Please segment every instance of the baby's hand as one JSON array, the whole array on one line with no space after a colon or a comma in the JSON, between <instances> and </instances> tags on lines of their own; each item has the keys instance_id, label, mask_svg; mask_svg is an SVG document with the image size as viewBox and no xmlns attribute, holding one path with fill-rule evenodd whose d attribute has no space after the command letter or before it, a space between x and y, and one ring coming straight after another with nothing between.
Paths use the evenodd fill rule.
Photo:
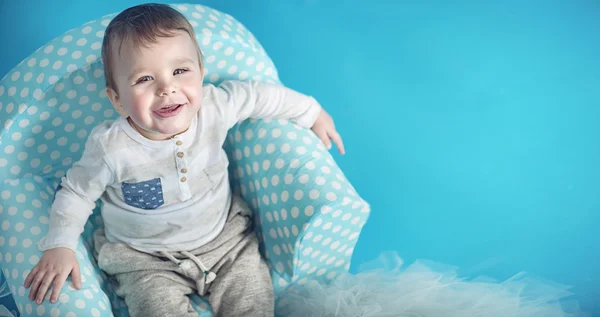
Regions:
<instances>
[{"instance_id":1,"label":"baby's hand","mask_svg":"<svg viewBox=\"0 0 600 317\"><path fill-rule=\"evenodd\" d=\"M50 299L50 303L55 303L66 280L69 274L72 274L72 279L76 289L81 289L81 278L79 265L77 260L73 251L67 248L60 248L49 249L45 251L40 261L27 276L24 282L24 288L31 288L29 295L30 300L35 300L38 305L41 304L50 286L53 287Z\"/></svg>"},{"instance_id":2,"label":"baby's hand","mask_svg":"<svg viewBox=\"0 0 600 317\"><path fill-rule=\"evenodd\" d=\"M327 148L327 149L331 149L331 140L335 143L338 149L341 154L345 154L345 149L341 137L337 131L335 127L334 123L331 117L325 110L321 110L321 111L312 128L315 133L321 140Z\"/></svg>"}]
</instances>

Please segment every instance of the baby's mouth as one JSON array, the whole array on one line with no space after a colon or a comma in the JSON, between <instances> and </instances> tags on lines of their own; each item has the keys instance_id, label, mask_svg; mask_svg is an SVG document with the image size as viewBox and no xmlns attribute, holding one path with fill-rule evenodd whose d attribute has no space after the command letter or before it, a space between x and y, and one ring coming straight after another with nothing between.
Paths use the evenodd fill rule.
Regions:
<instances>
[{"instance_id":1,"label":"baby's mouth","mask_svg":"<svg viewBox=\"0 0 600 317\"><path fill-rule=\"evenodd\" d=\"M171 117L177 115L180 111L184 104L171 104L173 105L168 105L159 109L155 110L154 111L155 114L163 118L166 118Z\"/></svg>"}]
</instances>

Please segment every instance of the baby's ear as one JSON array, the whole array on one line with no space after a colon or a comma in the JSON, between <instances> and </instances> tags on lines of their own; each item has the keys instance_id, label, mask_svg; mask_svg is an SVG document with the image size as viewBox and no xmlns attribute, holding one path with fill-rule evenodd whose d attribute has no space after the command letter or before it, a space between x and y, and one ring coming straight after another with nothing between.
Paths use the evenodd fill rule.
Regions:
<instances>
[{"instance_id":1,"label":"baby's ear","mask_svg":"<svg viewBox=\"0 0 600 317\"><path fill-rule=\"evenodd\" d=\"M114 89L110 88L106 88L106 91L109 98L115 110L122 116L126 118L129 116L129 115L121 101L117 93Z\"/></svg>"}]
</instances>

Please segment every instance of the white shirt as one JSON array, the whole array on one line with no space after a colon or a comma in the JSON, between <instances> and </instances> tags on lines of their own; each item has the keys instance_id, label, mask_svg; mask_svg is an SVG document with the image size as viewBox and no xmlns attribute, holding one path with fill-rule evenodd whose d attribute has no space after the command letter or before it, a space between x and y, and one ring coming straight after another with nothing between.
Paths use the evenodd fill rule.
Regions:
<instances>
[{"instance_id":1,"label":"white shirt","mask_svg":"<svg viewBox=\"0 0 600 317\"><path fill-rule=\"evenodd\" d=\"M76 162L63 178L51 209L49 233L37 244L41 251L57 247L65 247L75 250L80 234L98 199L102 201L101 210L107 239L112 242L123 242L140 251L189 251L208 243L218 235L224 227L231 202L231 192L228 175L228 159L222 147L229 129L239 122L249 118L289 119L306 128L311 128L322 108L315 99L281 86L256 82L238 82L230 81L217 86L209 85L204 87L204 96L198 115L194 117L188 130L168 140L154 141L144 137L131 127L125 118L105 122L94 128L91 132L80 160Z\"/></svg>"}]
</instances>

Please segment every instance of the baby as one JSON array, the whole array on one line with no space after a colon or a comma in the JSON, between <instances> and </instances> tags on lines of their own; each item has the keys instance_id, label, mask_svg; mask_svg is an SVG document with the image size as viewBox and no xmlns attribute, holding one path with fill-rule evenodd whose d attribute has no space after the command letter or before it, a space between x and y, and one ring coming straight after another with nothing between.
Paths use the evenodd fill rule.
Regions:
<instances>
[{"instance_id":1,"label":"baby","mask_svg":"<svg viewBox=\"0 0 600 317\"><path fill-rule=\"evenodd\" d=\"M311 128L329 149L333 140L343 155L344 147L331 118L314 99L281 86L255 82L225 82L218 86L203 86L204 74L202 56L192 26L181 14L167 5L149 4L129 8L115 17L106 28L102 51L108 98L120 116L117 120L102 123L91 132L80 160L75 163L62 180L51 210L49 232L38 244L44 255L25 280L25 287L30 289L29 298L40 304L50 291L50 302L56 302L61 289L69 274L77 290L81 287L80 269L74 253L80 234L98 199L102 201L102 215L105 228L94 233L95 254L100 268L117 281L116 293L124 299L132 316L198 316L186 295L196 293L208 299L216 316L272 316L274 308L272 283L267 265L259 252L257 239L251 225L251 211L241 198L232 194L228 178L228 159L222 147L229 129L238 122L250 118L289 119L306 128Z\"/></svg>"}]
</instances>

